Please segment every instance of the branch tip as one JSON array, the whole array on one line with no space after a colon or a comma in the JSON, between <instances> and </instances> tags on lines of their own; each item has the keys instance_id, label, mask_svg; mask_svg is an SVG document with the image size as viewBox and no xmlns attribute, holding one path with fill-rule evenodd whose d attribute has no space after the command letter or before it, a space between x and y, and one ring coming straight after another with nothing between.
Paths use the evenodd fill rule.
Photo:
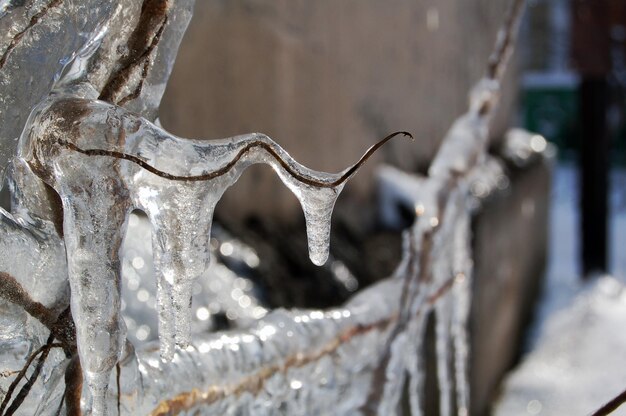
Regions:
<instances>
[{"instance_id":1,"label":"branch tip","mask_svg":"<svg viewBox=\"0 0 626 416\"><path fill-rule=\"evenodd\" d=\"M388 135L375 144L369 148L357 162L336 181L332 183L334 187L344 182L348 179L360 169L360 168L375 152L393 138L401 135L405 137L408 137L411 141L415 140L412 134L406 131L398 131Z\"/></svg>"}]
</instances>

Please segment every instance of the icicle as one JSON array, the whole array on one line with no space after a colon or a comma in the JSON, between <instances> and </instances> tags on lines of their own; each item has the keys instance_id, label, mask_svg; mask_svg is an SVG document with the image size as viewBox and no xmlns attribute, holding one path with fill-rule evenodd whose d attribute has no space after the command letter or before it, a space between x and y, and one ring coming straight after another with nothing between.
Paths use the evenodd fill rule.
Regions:
<instances>
[{"instance_id":1,"label":"icicle","mask_svg":"<svg viewBox=\"0 0 626 416\"><path fill-rule=\"evenodd\" d=\"M125 327L120 314L120 266L118 253L125 230L126 217L130 207L124 199L125 192L121 185L100 174L100 169L91 164L84 164L72 157L59 162L59 167L67 171L72 166L73 175L59 184L64 204L64 230L68 264L72 313L76 326L78 350L85 379L93 401L93 415L106 415L105 401L110 373L117 362L125 337Z\"/></svg>"},{"instance_id":2,"label":"icicle","mask_svg":"<svg viewBox=\"0 0 626 416\"><path fill-rule=\"evenodd\" d=\"M135 205L146 211L151 222L153 231L153 253L158 284L157 289L157 305L159 316L159 333L162 340L162 355L164 359L172 359L174 351L174 343L184 348L188 345L190 334L190 307L193 282L208 269L210 262L210 250L209 243L213 212L217 199L203 183L173 183L148 172L142 172L134 177L139 186L135 199Z\"/></svg>"},{"instance_id":3,"label":"icicle","mask_svg":"<svg viewBox=\"0 0 626 416\"><path fill-rule=\"evenodd\" d=\"M457 233L459 215L465 215L462 204L466 197L465 188L460 189L454 188L445 201L445 205L440 226L435 235L432 254L434 261L432 269L433 281L431 290L436 290L449 284L454 275L454 265L449 261L455 257L457 248L454 238ZM454 310L456 306L452 295L449 293L442 296L435 304L435 338L437 373L440 395L440 415L447 416L452 415L452 391L454 383L450 368L452 363L451 336L451 329Z\"/></svg>"},{"instance_id":4,"label":"icicle","mask_svg":"<svg viewBox=\"0 0 626 416\"><path fill-rule=\"evenodd\" d=\"M469 352L469 344L467 329L470 307L472 284L472 265L470 231L470 214L466 211L461 211L454 234L454 271L456 278L455 285L453 289L454 303L452 322L452 334L454 346L455 378L457 394L457 412L459 416L467 416L469 412L469 384L467 367Z\"/></svg>"},{"instance_id":5,"label":"icicle","mask_svg":"<svg viewBox=\"0 0 626 416\"><path fill-rule=\"evenodd\" d=\"M389 135L376 144L370 147L357 163L340 173L334 174L313 171L301 165L295 161L281 148L264 135L257 135L257 140L261 140L272 149L269 153L274 152L288 163L281 163L275 158L263 160L272 166L283 182L294 194L298 199L304 212L306 224L310 260L317 265L323 265L328 258L330 238L331 216L335 203L345 184L357 171L360 166L381 146L398 135L403 135L412 138L408 132L397 132Z\"/></svg>"},{"instance_id":6,"label":"icicle","mask_svg":"<svg viewBox=\"0 0 626 416\"><path fill-rule=\"evenodd\" d=\"M331 224L331 216L336 201L343 187L342 185L335 188L317 189L310 187L301 187L296 194L301 204L305 216L309 253L309 257L314 264L320 266L326 263L329 255L329 248Z\"/></svg>"},{"instance_id":7,"label":"icicle","mask_svg":"<svg viewBox=\"0 0 626 416\"><path fill-rule=\"evenodd\" d=\"M160 344L161 357L166 360L171 360L175 352L175 317L173 303L172 285L168 283L165 277L161 276L157 276L157 302L158 324L158 333ZM155 270L158 270L160 262L155 256Z\"/></svg>"},{"instance_id":8,"label":"icicle","mask_svg":"<svg viewBox=\"0 0 626 416\"><path fill-rule=\"evenodd\" d=\"M409 333L411 338L410 347L407 352L407 368L410 377L409 390L409 401L412 416L419 416L423 415L423 407L424 377L425 371L423 353L423 344L425 336L426 324L426 315L422 314L411 322L409 328Z\"/></svg>"},{"instance_id":9,"label":"icicle","mask_svg":"<svg viewBox=\"0 0 626 416\"><path fill-rule=\"evenodd\" d=\"M452 306L449 300L450 296L444 296L435 306L435 339L436 351L437 373L440 395L440 414L443 416L451 416L452 383L452 378L450 372L450 330L451 310Z\"/></svg>"}]
</instances>

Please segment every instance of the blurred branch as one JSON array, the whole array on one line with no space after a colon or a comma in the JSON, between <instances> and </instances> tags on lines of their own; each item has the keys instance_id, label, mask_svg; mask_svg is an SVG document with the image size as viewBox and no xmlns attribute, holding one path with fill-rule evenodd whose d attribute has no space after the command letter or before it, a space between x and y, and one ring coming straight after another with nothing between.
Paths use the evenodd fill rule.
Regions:
<instances>
[{"instance_id":1,"label":"blurred branch","mask_svg":"<svg viewBox=\"0 0 626 416\"><path fill-rule=\"evenodd\" d=\"M507 66L509 58L513 50L515 45L519 27L523 13L522 14L526 0L513 0L503 25L498 34L495 47L488 60L487 78L501 82Z\"/></svg>"}]
</instances>

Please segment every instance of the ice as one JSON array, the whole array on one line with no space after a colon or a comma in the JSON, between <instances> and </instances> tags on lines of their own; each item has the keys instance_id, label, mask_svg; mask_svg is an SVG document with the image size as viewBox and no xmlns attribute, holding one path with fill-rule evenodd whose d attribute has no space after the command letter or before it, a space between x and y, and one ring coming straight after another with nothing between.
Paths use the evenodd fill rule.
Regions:
<instances>
[{"instance_id":1,"label":"ice","mask_svg":"<svg viewBox=\"0 0 626 416\"><path fill-rule=\"evenodd\" d=\"M104 390L102 384L118 360L126 329L120 315L120 249L129 213L136 208L145 212L152 226L154 263L157 276L157 306L163 359L172 359L175 344L184 349L189 343L191 295L194 281L207 270L210 262L210 234L214 209L221 196L239 177L248 166L257 163L268 163L300 201L305 215L311 261L322 265L327 259L332 209L346 181L357 169L350 168L338 174L328 174L310 170L297 163L267 136L256 133L213 142L187 140L173 136L146 120L113 105L76 96L75 90L69 95L61 90L54 93L34 111L20 143L20 161L36 166L37 174L61 196L64 212L63 227L72 295L72 311L76 321L81 361L94 398L94 406L99 406ZM81 116L73 123L71 141L66 132L67 111Z\"/></svg>"},{"instance_id":2,"label":"ice","mask_svg":"<svg viewBox=\"0 0 626 416\"><path fill-rule=\"evenodd\" d=\"M410 378L409 387L409 401L411 414L414 416L420 416L424 414L422 409L423 403L423 394L425 371L423 353L423 344L425 336L426 322L426 318L413 320L409 328L409 333L413 341L410 345L413 349L408 348L405 354L407 354L407 370Z\"/></svg>"},{"instance_id":3,"label":"ice","mask_svg":"<svg viewBox=\"0 0 626 416\"><path fill-rule=\"evenodd\" d=\"M157 414L187 413L217 414L397 414L408 382L411 413L422 414L424 370L422 348L427 318L434 312L441 409L444 414L467 414L468 404L466 327L471 285L470 216L484 197L507 182L501 163L486 154L489 121L497 101L502 62L508 57L510 32L502 32L494 67L470 94L469 111L453 124L425 178L388 169L383 182L393 183L385 207L400 201L416 213L415 223L406 231L403 258L394 275L362 291L341 307L329 310L266 310L243 290L225 266L212 259L211 231L214 210L221 196L251 164L269 164L302 205L311 262L320 265L328 261L331 212L345 184L378 147L402 132L387 136L351 167L333 175L302 166L270 138L258 132L209 142L176 137L155 124L159 104L194 1L122 0L116 2L37 0L27 7L18 1L0 5L0 87L1 139L20 142L8 148L13 156L6 171L13 202L9 211L0 210L0 244L7 255L0 261L2 308L8 328L0 333L0 351L13 372L28 361L20 389L43 399L22 404L23 393L13 394L18 385L0 378L3 410L18 407L28 414L47 414L78 407L91 414ZM226 332L195 332L191 316L192 294L207 284L210 293L221 293L221 284L240 308L218 299L193 311L200 320L207 319L215 308L247 315L249 326ZM136 305L154 303L160 345L139 345L156 329L138 315ZM19 66L33 62L45 45L40 77L32 77ZM81 378L86 390L77 404L64 391L77 395ZM139 222L144 227L140 237L130 235ZM134 292L133 299L122 296L122 287ZM222 242L224 254L235 251Z\"/></svg>"},{"instance_id":4,"label":"ice","mask_svg":"<svg viewBox=\"0 0 626 416\"><path fill-rule=\"evenodd\" d=\"M452 379L449 366L450 352L450 315L452 311L452 307L447 298L437 304L435 311L436 316L435 333L437 364L437 371L438 383L440 391L440 414L443 416L451 416Z\"/></svg>"},{"instance_id":5,"label":"ice","mask_svg":"<svg viewBox=\"0 0 626 416\"><path fill-rule=\"evenodd\" d=\"M227 177L188 182L158 176L132 160L90 153L82 147L78 150L62 148L55 156L55 181L66 204L64 225L79 346L86 382L91 391L93 413L102 413L115 402L111 370L117 361L126 363L121 372L121 384L132 390L123 394L126 412L133 413L181 406L177 397L185 397L186 410L272 414L279 405L295 413L319 410L320 414L332 412L321 398L342 392L341 415L371 407L376 412L396 412L406 373L410 387L420 388L423 378L420 353L425 318L434 307L445 331L439 338L438 345L449 345L450 333L459 334L451 320L462 326L467 315L456 310L444 320L441 315L450 313L448 288L467 281L456 278L448 259L454 258L454 269L468 267L469 254L462 251L455 258L452 253L468 245L467 222L460 228L462 213L469 213L466 197L474 198L467 185L461 186L438 207L437 216L421 216L406 239L404 261L392 278L357 295L345 308L334 311L272 311L254 331L208 337L205 343L199 335L187 348L174 348L180 325L178 317L188 313L189 292L184 293L176 310L174 295L165 298L173 304L159 307L161 313L173 314L158 319L171 338L161 340L174 359L168 363L150 352L140 353L138 363L124 354L124 329L119 308L119 250L130 210L141 209L147 213L153 233L155 266L168 291L198 277L208 266L213 191L220 194L254 161L270 162L284 177L286 170L266 149L246 155ZM205 169L207 155L224 162L258 139L288 161L286 153L261 135L248 135L216 143L192 143L173 137L162 138L167 134L148 122L141 122L135 134L126 135L124 154L140 154L148 163L171 176L199 177L209 175ZM467 355L466 336L454 336L456 374L465 372L462 362ZM296 174L328 184L342 177L320 175L289 162ZM185 229L179 215L189 208L194 227ZM415 414L420 414L420 391L413 392L410 401ZM107 334L99 330L97 320L108 315ZM371 404L372 393L383 383L383 395ZM315 194L312 185L306 185L305 204ZM450 362L449 348L444 348L439 361ZM147 151L164 142L164 154ZM139 377L144 381L140 392L136 383L126 378ZM459 397L467 396L467 386L456 387ZM430 255L435 260L432 281L429 275ZM384 382L374 377L378 368L386 374ZM423 242L435 231L432 248ZM202 262L195 262L184 253L194 253ZM89 184L89 194L80 190L81 183ZM287 183L298 192L302 188L294 181ZM109 276L105 286L96 276ZM450 376L441 376L442 383L451 383ZM161 135L159 141L150 141L151 135ZM441 396L450 404L450 392ZM126 123L136 123L124 113ZM333 365L329 365L326 356L333 356ZM93 132L93 125L87 125L81 127ZM460 290L459 299L470 295ZM182 166L173 161L184 159ZM90 120L99 120L93 112ZM488 172L501 172L477 167ZM287 367L286 373L276 371Z\"/></svg>"},{"instance_id":6,"label":"ice","mask_svg":"<svg viewBox=\"0 0 626 416\"><path fill-rule=\"evenodd\" d=\"M469 351L468 322L470 310L472 283L472 274L473 266L471 248L470 214L461 208L460 214L457 223L454 238L453 271L455 278L455 286L453 290L453 300L454 304L452 322L452 333L454 348L455 382L457 389L457 395L456 399L459 416L465 416L469 414L469 393L468 366Z\"/></svg>"},{"instance_id":7,"label":"ice","mask_svg":"<svg viewBox=\"0 0 626 416\"><path fill-rule=\"evenodd\" d=\"M400 281L392 280L367 290L363 298L370 303L366 309L359 296L342 308L326 311L273 311L250 330L234 332L224 335L217 334L195 340L191 348L177 351L175 359L169 363L156 359L150 354L139 354L139 367L145 381L151 383L166 376L175 378L175 383L164 385L162 389L170 389L175 386L176 391L159 390L152 385L143 385L150 394L143 396L143 404L134 410L140 413L162 414L178 405L179 412L200 409L207 414L237 412L244 414L276 414L279 402L297 414L332 414L334 409L344 409L334 414L346 414L364 402L370 377L369 371L385 342L389 329L388 321L393 318L394 304L388 300L399 297Z\"/></svg>"}]
</instances>

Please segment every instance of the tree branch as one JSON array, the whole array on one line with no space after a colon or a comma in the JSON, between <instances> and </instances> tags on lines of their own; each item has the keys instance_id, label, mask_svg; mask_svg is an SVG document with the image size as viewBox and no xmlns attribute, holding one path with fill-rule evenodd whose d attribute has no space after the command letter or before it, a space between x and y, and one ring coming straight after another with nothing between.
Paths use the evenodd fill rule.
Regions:
<instances>
[{"instance_id":1,"label":"tree branch","mask_svg":"<svg viewBox=\"0 0 626 416\"><path fill-rule=\"evenodd\" d=\"M89 156L106 156L129 161L160 177L170 180L191 182L212 180L226 174L248 153L255 148L261 148L266 151L293 177L297 180L308 185L321 188L332 188L342 184L351 176L382 146L394 137L401 135L414 139L410 133L404 131L400 131L390 134L368 149L360 159L339 178L331 182L326 182L306 176L295 170L271 145L264 141L260 140L253 141L240 150L235 157L224 166L216 170L199 175L189 176L182 176L170 174L157 169L139 157L122 152L102 149L83 149L65 140L57 140L60 145L70 150Z\"/></svg>"},{"instance_id":2,"label":"tree branch","mask_svg":"<svg viewBox=\"0 0 626 416\"><path fill-rule=\"evenodd\" d=\"M37 379L51 349L57 347L62 347L62 344L58 343L53 343L54 337L51 333L46 343L30 355L22 369L10 385L7 391L3 401L0 405L0 413L4 416L9 416L14 414L28 394L33 385ZM11 400L13 393L22 379L26 378L26 373L28 369L37 356L40 356L34 371L19 392L5 413L2 413Z\"/></svg>"},{"instance_id":3,"label":"tree branch","mask_svg":"<svg viewBox=\"0 0 626 416\"><path fill-rule=\"evenodd\" d=\"M614 411L619 407L626 402L626 390L618 395L592 414L592 416L604 416L608 415Z\"/></svg>"}]
</instances>

